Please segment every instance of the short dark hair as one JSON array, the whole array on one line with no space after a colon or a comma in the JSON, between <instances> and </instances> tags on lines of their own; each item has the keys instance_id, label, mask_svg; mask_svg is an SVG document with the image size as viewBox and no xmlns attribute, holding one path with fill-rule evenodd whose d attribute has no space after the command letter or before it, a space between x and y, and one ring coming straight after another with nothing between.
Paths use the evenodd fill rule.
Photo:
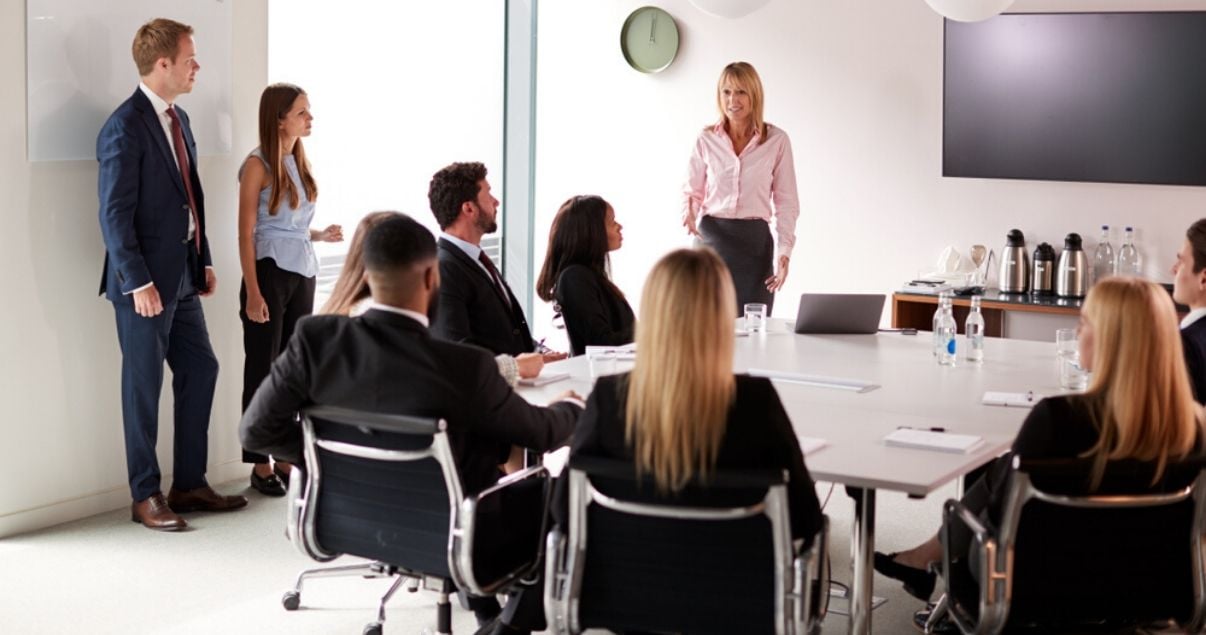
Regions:
<instances>
[{"instance_id":1,"label":"short dark hair","mask_svg":"<svg viewBox=\"0 0 1206 635\"><path fill-rule=\"evenodd\" d=\"M1191 245L1193 256L1193 272L1197 273L1206 268L1206 218L1202 218L1192 224L1188 230L1186 236Z\"/></svg>"},{"instance_id":2,"label":"short dark hair","mask_svg":"<svg viewBox=\"0 0 1206 635\"><path fill-rule=\"evenodd\" d=\"M458 162L447 166L434 174L430 183L428 196L431 209L441 229L445 229L456 221L465 202L474 201L480 192L479 182L485 179L487 174L486 166L479 162Z\"/></svg>"},{"instance_id":3,"label":"short dark hair","mask_svg":"<svg viewBox=\"0 0 1206 635\"><path fill-rule=\"evenodd\" d=\"M436 258L436 243L433 235L426 227L405 214L398 214L381 222L369 231L364 244L363 260L366 271L377 273L389 273L412 266L418 263Z\"/></svg>"}]
</instances>

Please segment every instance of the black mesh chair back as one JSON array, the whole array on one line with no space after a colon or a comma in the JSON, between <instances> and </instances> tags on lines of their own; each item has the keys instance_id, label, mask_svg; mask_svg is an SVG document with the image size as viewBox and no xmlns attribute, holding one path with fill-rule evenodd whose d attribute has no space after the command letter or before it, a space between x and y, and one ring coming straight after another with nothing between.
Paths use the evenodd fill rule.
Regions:
<instances>
[{"instance_id":1,"label":"black mesh chair back","mask_svg":"<svg viewBox=\"0 0 1206 635\"><path fill-rule=\"evenodd\" d=\"M1203 493L1201 483L1204 461L1196 458L1172 464L1153 486L1154 465L1146 462L1119 461L1109 464L1100 487L1090 490L1090 460L1025 460L1015 457L1001 525L986 548L974 544L972 559L984 555L978 580L956 560L946 568L954 614L968 627L977 623L976 632L995 632L987 627L1057 632L1078 631L1095 626L1110 629L1173 619L1184 626L1200 619L1204 600L1202 534Z\"/></svg>"},{"instance_id":2,"label":"black mesh chair back","mask_svg":"<svg viewBox=\"0 0 1206 635\"><path fill-rule=\"evenodd\" d=\"M786 474L781 471L732 471L716 473L706 484L692 484L676 495L660 495L651 479L636 480L631 463L577 456L570 463L570 519L567 570L569 576L567 630L577 633L586 628L691 633L770 633L795 632L805 593L813 607L817 606L808 590L803 561L796 561L792 548L786 498Z\"/></svg>"},{"instance_id":3,"label":"black mesh chair back","mask_svg":"<svg viewBox=\"0 0 1206 635\"><path fill-rule=\"evenodd\" d=\"M451 519L462 498L442 421L391 415L375 415L318 406L305 412L305 434L313 436L313 443L307 443L309 476L307 498L315 503L312 516L314 542L325 552L349 554L392 564L407 570L441 578L453 578L448 556Z\"/></svg>"}]
</instances>

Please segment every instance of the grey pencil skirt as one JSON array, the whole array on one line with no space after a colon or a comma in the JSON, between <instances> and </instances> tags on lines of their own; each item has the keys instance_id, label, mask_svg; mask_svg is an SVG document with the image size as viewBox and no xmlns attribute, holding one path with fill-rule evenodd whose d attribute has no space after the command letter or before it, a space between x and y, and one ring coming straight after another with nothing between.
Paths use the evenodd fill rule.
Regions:
<instances>
[{"instance_id":1,"label":"grey pencil skirt","mask_svg":"<svg viewBox=\"0 0 1206 635\"><path fill-rule=\"evenodd\" d=\"M703 215L697 226L702 238L696 240L696 245L705 245L716 251L730 270L736 292L736 308L738 317L743 315L745 303L766 303L768 317L773 309L774 294L766 289L766 280L773 275L774 241L767 222L759 219L723 219Z\"/></svg>"}]
</instances>

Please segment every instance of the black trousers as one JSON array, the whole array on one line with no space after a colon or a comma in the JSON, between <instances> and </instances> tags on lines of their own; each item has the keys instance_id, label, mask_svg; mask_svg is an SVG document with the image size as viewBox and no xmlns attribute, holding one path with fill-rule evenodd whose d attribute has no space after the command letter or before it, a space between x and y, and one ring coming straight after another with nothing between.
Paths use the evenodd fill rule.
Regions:
<instances>
[{"instance_id":1,"label":"black trousers","mask_svg":"<svg viewBox=\"0 0 1206 635\"><path fill-rule=\"evenodd\" d=\"M271 365L290 338L299 319L313 312L316 281L314 277L307 277L279 268L272 258L256 260L256 269L259 288L268 308L269 320L264 323L251 322L246 315L247 290L245 282L241 285L239 314L243 327L243 341L245 354L242 397L242 409L245 411L257 389L270 372ZM243 463L267 463L268 456L243 450Z\"/></svg>"}]
</instances>

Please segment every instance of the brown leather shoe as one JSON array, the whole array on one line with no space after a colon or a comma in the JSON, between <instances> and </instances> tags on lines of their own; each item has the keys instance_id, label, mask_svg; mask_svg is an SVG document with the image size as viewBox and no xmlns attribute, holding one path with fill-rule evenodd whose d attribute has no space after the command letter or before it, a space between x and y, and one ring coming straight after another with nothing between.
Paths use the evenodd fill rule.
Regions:
<instances>
[{"instance_id":1,"label":"brown leather shoe","mask_svg":"<svg viewBox=\"0 0 1206 635\"><path fill-rule=\"evenodd\" d=\"M187 528L187 523L170 508L168 503L161 492L157 492L146 499L132 503L131 510L131 520L151 529L163 531L175 531Z\"/></svg>"},{"instance_id":2,"label":"brown leather shoe","mask_svg":"<svg viewBox=\"0 0 1206 635\"><path fill-rule=\"evenodd\" d=\"M247 506L247 499L242 496L227 496L219 495L210 486L204 486L199 488L183 491L172 488L169 493L167 500L172 510L178 513L183 513L197 511L230 511Z\"/></svg>"}]
</instances>

